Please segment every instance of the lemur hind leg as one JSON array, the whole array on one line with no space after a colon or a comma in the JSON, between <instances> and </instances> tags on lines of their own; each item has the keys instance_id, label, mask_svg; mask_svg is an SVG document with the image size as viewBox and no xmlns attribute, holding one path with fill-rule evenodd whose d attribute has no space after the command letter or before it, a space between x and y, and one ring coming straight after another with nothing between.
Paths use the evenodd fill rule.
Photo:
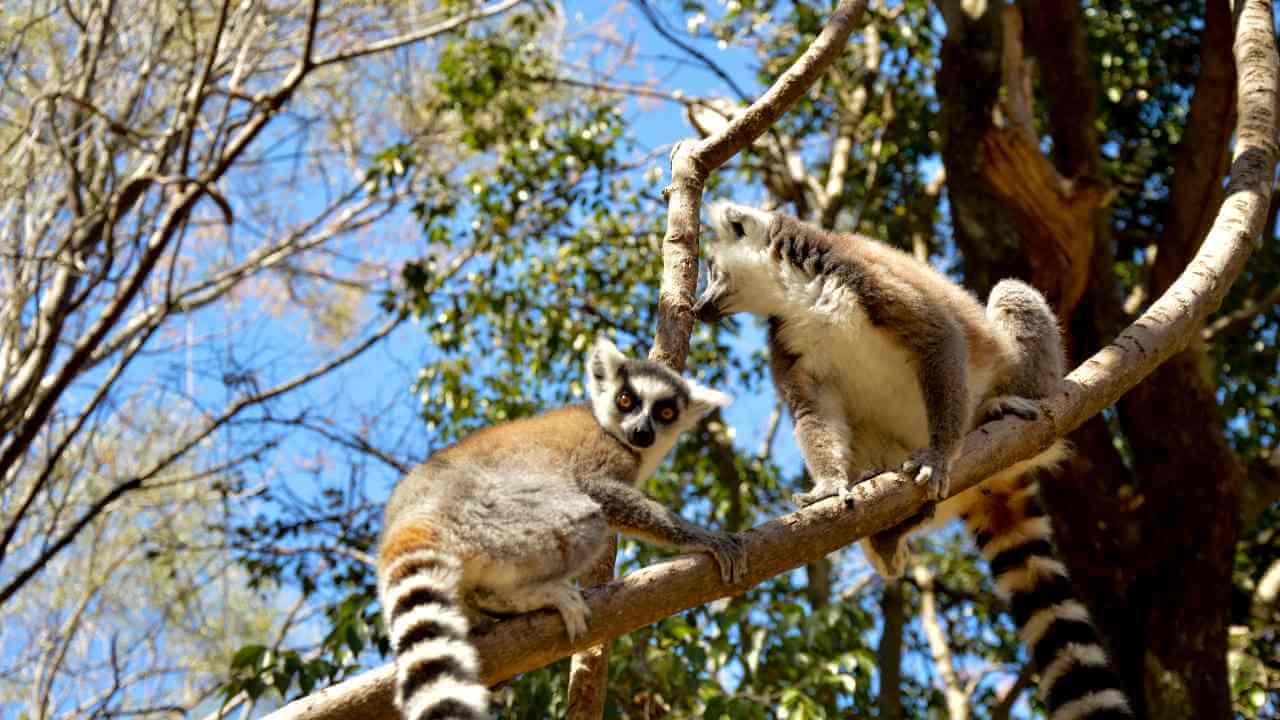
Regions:
<instances>
[{"instance_id":1,"label":"lemur hind leg","mask_svg":"<svg viewBox=\"0 0 1280 720\"><path fill-rule=\"evenodd\" d=\"M469 587L464 599L470 607L488 614L511 615L552 607L560 613L571 641L585 632L589 611L572 582L599 554L609 529L601 506L573 487L547 482L537 476L513 479L504 488L486 488L477 494L477 512L464 518L480 538L466 568ZM534 524L534 518L553 519L548 528Z\"/></svg>"},{"instance_id":2,"label":"lemur hind leg","mask_svg":"<svg viewBox=\"0 0 1280 720\"><path fill-rule=\"evenodd\" d=\"M986 311L987 319L1002 332L1014 357L1009 365L1012 372L980 407L979 418L998 417L1011 414L1026 417L1037 410L1030 400L1047 397L1064 373L1065 360L1058 321L1045 298L1038 290L1023 282L1015 280L1003 280L994 287L989 295Z\"/></svg>"},{"instance_id":3,"label":"lemur hind leg","mask_svg":"<svg viewBox=\"0 0 1280 720\"><path fill-rule=\"evenodd\" d=\"M1039 417L1039 408L1035 401L1028 398L1015 395L1002 395L985 400L979 408L977 416L979 424L996 421L1010 416L1014 416L1033 421Z\"/></svg>"},{"instance_id":4,"label":"lemur hind leg","mask_svg":"<svg viewBox=\"0 0 1280 720\"><path fill-rule=\"evenodd\" d=\"M910 535L931 522L936 514L937 502L929 501L915 514L889 529L875 534L862 540L864 555L875 571L881 576L887 578L898 578L904 575L908 558L908 540Z\"/></svg>"},{"instance_id":5,"label":"lemur hind leg","mask_svg":"<svg viewBox=\"0 0 1280 720\"><path fill-rule=\"evenodd\" d=\"M578 589L567 578L513 586L506 588L477 588L467 595L467 601L484 612L507 616L520 614L546 608L557 610L560 614L571 642L586 631L590 611Z\"/></svg>"}]
</instances>

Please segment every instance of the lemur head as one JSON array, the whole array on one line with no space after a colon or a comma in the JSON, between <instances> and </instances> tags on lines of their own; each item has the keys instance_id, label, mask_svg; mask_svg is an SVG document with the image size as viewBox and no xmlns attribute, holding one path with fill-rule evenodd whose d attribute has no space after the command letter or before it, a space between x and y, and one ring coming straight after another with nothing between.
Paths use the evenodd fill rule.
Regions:
<instances>
[{"instance_id":1,"label":"lemur head","mask_svg":"<svg viewBox=\"0 0 1280 720\"><path fill-rule=\"evenodd\" d=\"M693 308L695 316L703 322L714 322L738 312L767 313L777 281L771 274L773 264L768 261L768 238L770 225L773 220L773 213L725 201L712 206L710 212L715 236L707 245L705 262L707 273L706 286Z\"/></svg>"},{"instance_id":2,"label":"lemur head","mask_svg":"<svg viewBox=\"0 0 1280 720\"><path fill-rule=\"evenodd\" d=\"M609 433L636 450L659 452L663 456L673 447L679 434L693 425L716 408L726 406L732 401L729 396L684 378L657 362L626 357L607 338L599 337L589 352L586 362L588 393L593 414L602 427Z\"/></svg>"}]
</instances>

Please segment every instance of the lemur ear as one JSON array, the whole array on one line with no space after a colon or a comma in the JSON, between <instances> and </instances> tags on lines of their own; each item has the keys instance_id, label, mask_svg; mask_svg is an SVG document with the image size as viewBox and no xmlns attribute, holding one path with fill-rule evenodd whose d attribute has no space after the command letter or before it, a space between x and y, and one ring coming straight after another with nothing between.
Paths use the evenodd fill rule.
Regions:
<instances>
[{"instance_id":1,"label":"lemur ear","mask_svg":"<svg viewBox=\"0 0 1280 720\"><path fill-rule=\"evenodd\" d=\"M712 206L710 210L712 224L721 240L735 242L750 238L761 238L770 221L770 214L765 211L727 201L722 201Z\"/></svg>"},{"instance_id":2,"label":"lemur ear","mask_svg":"<svg viewBox=\"0 0 1280 720\"><path fill-rule=\"evenodd\" d=\"M625 362L626 358L606 336L598 336L588 354L586 365L587 377L589 385L594 388L599 383L616 374L620 366Z\"/></svg>"},{"instance_id":3,"label":"lemur ear","mask_svg":"<svg viewBox=\"0 0 1280 720\"><path fill-rule=\"evenodd\" d=\"M724 408L732 403L733 398L725 393L704 386L692 381L688 381L688 387L690 394L690 401L688 412L698 418L704 417L718 408Z\"/></svg>"}]
</instances>

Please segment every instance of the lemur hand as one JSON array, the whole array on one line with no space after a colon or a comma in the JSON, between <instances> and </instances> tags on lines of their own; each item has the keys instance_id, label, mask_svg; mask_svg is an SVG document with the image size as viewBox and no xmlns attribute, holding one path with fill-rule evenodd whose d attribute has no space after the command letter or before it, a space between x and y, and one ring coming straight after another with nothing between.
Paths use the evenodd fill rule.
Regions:
<instances>
[{"instance_id":1,"label":"lemur hand","mask_svg":"<svg viewBox=\"0 0 1280 720\"><path fill-rule=\"evenodd\" d=\"M909 478L918 486L928 486L928 499L936 501L943 499L949 495L951 459L932 449L925 449L916 452L901 465L901 472Z\"/></svg>"},{"instance_id":2,"label":"lemur hand","mask_svg":"<svg viewBox=\"0 0 1280 720\"><path fill-rule=\"evenodd\" d=\"M1013 395L1003 395L988 399L981 406L979 410L980 423L994 422L1010 415L1033 421L1039 417L1039 408L1035 401L1024 397Z\"/></svg>"},{"instance_id":3,"label":"lemur hand","mask_svg":"<svg viewBox=\"0 0 1280 720\"><path fill-rule=\"evenodd\" d=\"M792 498L797 506L803 508L827 498L837 496L846 504L852 504L853 500L852 485L848 480L843 478L821 478L817 479L813 488L807 492L794 494Z\"/></svg>"},{"instance_id":4,"label":"lemur hand","mask_svg":"<svg viewBox=\"0 0 1280 720\"><path fill-rule=\"evenodd\" d=\"M719 567L723 583L736 584L744 579L747 569L747 558L740 540L735 534L707 530L696 542L686 546L686 549L708 552L713 555Z\"/></svg>"}]
</instances>

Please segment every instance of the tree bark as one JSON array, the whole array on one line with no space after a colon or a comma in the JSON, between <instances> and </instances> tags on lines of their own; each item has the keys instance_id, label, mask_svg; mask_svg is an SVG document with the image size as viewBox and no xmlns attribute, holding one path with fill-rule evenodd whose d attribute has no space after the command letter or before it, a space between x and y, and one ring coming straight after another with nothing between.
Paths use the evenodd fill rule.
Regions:
<instances>
[{"instance_id":1,"label":"tree bark","mask_svg":"<svg viewBox=\"0 0 1280 720\"><path fill-rule=\"evenodd\" d=\"M903 638L905 624L906 606L903 589L904 583L901 579L885 578L881 598L881 606L883 617L883 628L877 652L877 660L879 664L879 695L877 699L880 719L887 720L902 720L904 713L902 704L901 669Z\"/></svg>"},{"instance_id":2,"label":"tree bark","mask_svg":"<svg viewBox=\"0 0 1280 720\"><path fill-rule=\"evenodd\" d=\"M571 660L569 678L567 720L598 720L603 717L606 699L610 645L610 640L574 654ZM607 584L614 577L618 540L617 535L611 535L605 550L595 564L580 580L583 586L595 587Z\"/></svg>"},{"instance_id":3,"label":"tree bark","mask_svg":"<svg viewBox=\"0 0 1280 720\"><path fill-rule=\"evenodd\" d=\"M953 238L960 251L966 284L984 297L1002 277L1029 277L1029 266L1019 251L1019 233L1013 213L998 197L975 160L975 150L994 129L992 112L998 98L1002 78L1001 54L1003 50L1000 3L985 3L977 15L971 14L962 0L934 0L948 27L941 49L937 93L940 101L939 126L942 132L942 157L947 179L946 187L952 220Z\"/></svg>"}]
</instances>

